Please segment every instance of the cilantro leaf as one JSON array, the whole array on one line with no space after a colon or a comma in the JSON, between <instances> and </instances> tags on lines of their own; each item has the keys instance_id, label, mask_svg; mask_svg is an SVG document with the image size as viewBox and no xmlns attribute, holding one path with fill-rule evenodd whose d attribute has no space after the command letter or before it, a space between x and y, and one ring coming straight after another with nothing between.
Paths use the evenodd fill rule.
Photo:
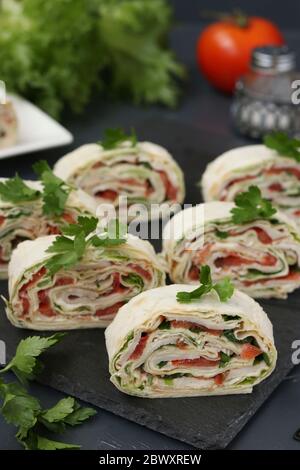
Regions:
<instances>
[{"instance_id":1,"label":"cilantro leaf","mask_svg":"<svg viewBox=\"0 0 300 470\"><path fill-rule=\"evenodd\" d=\"M199 277L200 281L200 286L194 290L190 292L178 292L176 297L178 302L183 303L187 303L200 299L204 295L209 293L210 291L215 290L218 295L221 302L224 302L228 300L232 297L234 291L234 287L231 282L229 278L225 278L221 280L215 284L213 284L211 276L210 267L204 264L201 268Z\"/></svg>"},{"instance_id":2,"label":"cilantro leaf","mask_svg":"<svg viewBox=\"0 0 300 470\"><path fill-rule=\"evenodd\" d=\"M49 337L32 336L20 341L16 351L15 355L7 365L0 372L3 373L11 369L19 379L24 382L28 379L34 378L36 371L36 367L40 365L37 359L42 353L62 339L66 335L63 333L57 333Z\"/></svg>"},{"instance_id":3,"label":"cilantro leaf","mask_svg":"<svg viewBox=\"0 0 300 470\"><path fill-rule=\"evenodd\" d=\"M264 144L271 149L276 150L279 155L283 157L287 157L294 158L298 162L300 162L300 140L295 138L291 138L286 134L282 132L276 132L265 136L264 140Z\"/></svg>"},{"instance_id":4,"label":"cilantro leaf","mask_svg":"<svg viewBox=\"0 0 300 470\"><path fill-rule=\"evenodd\" d=\"M33 165L33 169L40 179L43 185L43 211L45 215L51 215L60 216L64 211L65 205L69 195L71 188L62 180L55 175L54 174L46 161L42 160L37 162Z\"/></svg>"},{"instance_id":5,"label":"cilantro leaf","mask_svg":"<svg viewBox=\"0 0 300 470\"><path fill-rule=\"evenodd\" d=\"M9 179L3 182L0 182L0 194L1 198L5 201L16 203L21 202L33 201L39 199L41 196L41 192L33 189L26 185L22 179L16 174L14 178Z\"/></svg>"},{"instance_id":6,"label":"cilantro leaf","mask_svg":"<svg viewBox=\"0 0 300 470\"><path fill-rule=\"evenodd\" d=\"M135 147L137 143L137 137L135 132L132 128L131 134L127 135L121 128L112 128L110 129L106 129L105 134L104 132L104 137L100 143L105 150L109 150L115 148L122 143L126 141L130 142L132 147Z\"/></svg>"},{"instance_id":7,"label":"cilantro leaf","mask_svg":"<svg viewBox=\"0 0 300 470\"><path fill-rule=\"evenodd\" d=\"M262 197L260 189L256 186L250 186L248 190L237 195L235 199L236 206L231 210L232 216L232 221L237 224L242 224L253 221L259 219L270 219L277 211L272 205L272 203L266 199Z\"/></svg>"}]
</instances>

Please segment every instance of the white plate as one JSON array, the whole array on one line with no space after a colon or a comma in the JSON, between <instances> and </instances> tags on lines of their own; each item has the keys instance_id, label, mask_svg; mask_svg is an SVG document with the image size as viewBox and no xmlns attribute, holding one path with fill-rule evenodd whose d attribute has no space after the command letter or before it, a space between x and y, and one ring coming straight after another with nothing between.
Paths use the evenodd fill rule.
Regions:
<instances>
[{"instance_id":1,"label":"white plate","mask_svg":"<svg viewBox=\"0 0 300 470\"><path fill-rule=\"evenodd\" d=\"M37 151L43 149L64 145L72 142L73 138L72 134L52 118L30 102L18 96L13 95L9 95L8 99L12 101L17 115L18 123L18 138L16 144L0 150L0 159L25 153Z\"/></svg>"}]
</instances>

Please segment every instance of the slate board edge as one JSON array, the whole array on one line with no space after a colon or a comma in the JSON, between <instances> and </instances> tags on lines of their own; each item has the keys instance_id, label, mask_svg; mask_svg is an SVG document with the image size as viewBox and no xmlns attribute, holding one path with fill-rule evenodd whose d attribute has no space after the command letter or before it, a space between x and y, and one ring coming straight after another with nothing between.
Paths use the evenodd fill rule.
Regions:
<instances>
[{"instance_id":1,"label":"slate board edge","mask_svg":"<svg viewBox=\"0 0 300 470\"><path fill-rule=\"evenodd\" d=\"M203 450L216 450L225 449L260 408L277 388L294 366L290 361L285 368L282 376L272 375L267 379L269 383L273 382L272 390L268 387L263 397L258 404L252 407L248 413L244 413L238 423L233 420L224 431L223 433L216 434L216 439L214 443L208 446L198 439L193 440L184 438L176 428L171 428L165 425L162 421L149 418L146 414L137 412L133 402L132 406L127 403L126 408L119 406L116 402L107 400L100 396L99 403L88 397L88 391L78 388L74 391L67 381L60 380L60 386L53 380L43 380L39 378L38 382L64 393L69 393L77 398L101 409L103 409L123 418L155 431L193 446L198 449ZM132 414L128 411L132 408ZM263 383L257 386L263 386Z\"/></svg>"}]
</instances>

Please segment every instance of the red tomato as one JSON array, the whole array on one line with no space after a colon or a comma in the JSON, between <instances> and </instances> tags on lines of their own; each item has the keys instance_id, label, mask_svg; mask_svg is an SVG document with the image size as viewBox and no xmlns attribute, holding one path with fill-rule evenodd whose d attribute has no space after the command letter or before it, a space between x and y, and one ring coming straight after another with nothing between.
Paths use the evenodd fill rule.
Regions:
<instances>
[{"instance_id":1,"label":"red tomato","mask_svg":"<svg viewBox=\"0 0 300 470\"><path fill-rule=\"evenodd\" d=\"M243 26L240 22L241 18L232 16L232 18L225 19L214 23L205 28L198 40L197 47L197 58L198 64L204 75L214 86L223 91L228 92L233 92L236 81L239 77L247 72L249 65L252 50L256 47L268 45L282 45L285 41L280 31L272 22L262 18L256 17L242 17L245 20Z\"/></svg>"},{"instance_id":2,"label":"red tomato","mask_svg":"<svg viewBox=\"0 0 300 470\"><path fill-rule=\"evenodd\" d=\"M253 345L247 343L242 346L242 349L240 355L241 358L247 360L254 359L254 358L262 353L261 349Z\"/></svg>"}]
</instances>

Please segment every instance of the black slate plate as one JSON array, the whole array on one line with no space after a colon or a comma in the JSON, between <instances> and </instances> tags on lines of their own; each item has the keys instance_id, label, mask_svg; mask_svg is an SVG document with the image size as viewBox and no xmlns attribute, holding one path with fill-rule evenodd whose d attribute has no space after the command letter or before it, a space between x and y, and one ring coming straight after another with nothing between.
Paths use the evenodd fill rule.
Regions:
<instances>
[{"instance_id":1,"label":"black slate plate","mask_svg":"<svg viewBox=\"0 0 300 470\"><path fill-rule=\"evenodd\" d=\"M277 368L270 378L255 388L251 395L239 395L220 397L209 397L156 400L134 398L122 394L110 383L107 365L107 358L103 330L70 331L64 341L45 355L46 370L40 378L41 382L133 421L202 449L226 447L293 367L291 360L291 345L300 330L300 293L295 293L286 301L269 300L262 303L273 323L275 338L279 356ZM200 194L196 184L208 161L218 154L232 146L232 141L226 141L216 134L210 134L172 120L164 120L156 119L137 126L139 136L162 144L168 147L185 171L187 188L187 203L200 203ZM6 341L8 358L12 355L19 340L34 333L12 327L6 319L3 306L0 324L0 338ZM0 292L6 295L7 286L5 282L0 282Z\"/></svg>"}]
</instances>

